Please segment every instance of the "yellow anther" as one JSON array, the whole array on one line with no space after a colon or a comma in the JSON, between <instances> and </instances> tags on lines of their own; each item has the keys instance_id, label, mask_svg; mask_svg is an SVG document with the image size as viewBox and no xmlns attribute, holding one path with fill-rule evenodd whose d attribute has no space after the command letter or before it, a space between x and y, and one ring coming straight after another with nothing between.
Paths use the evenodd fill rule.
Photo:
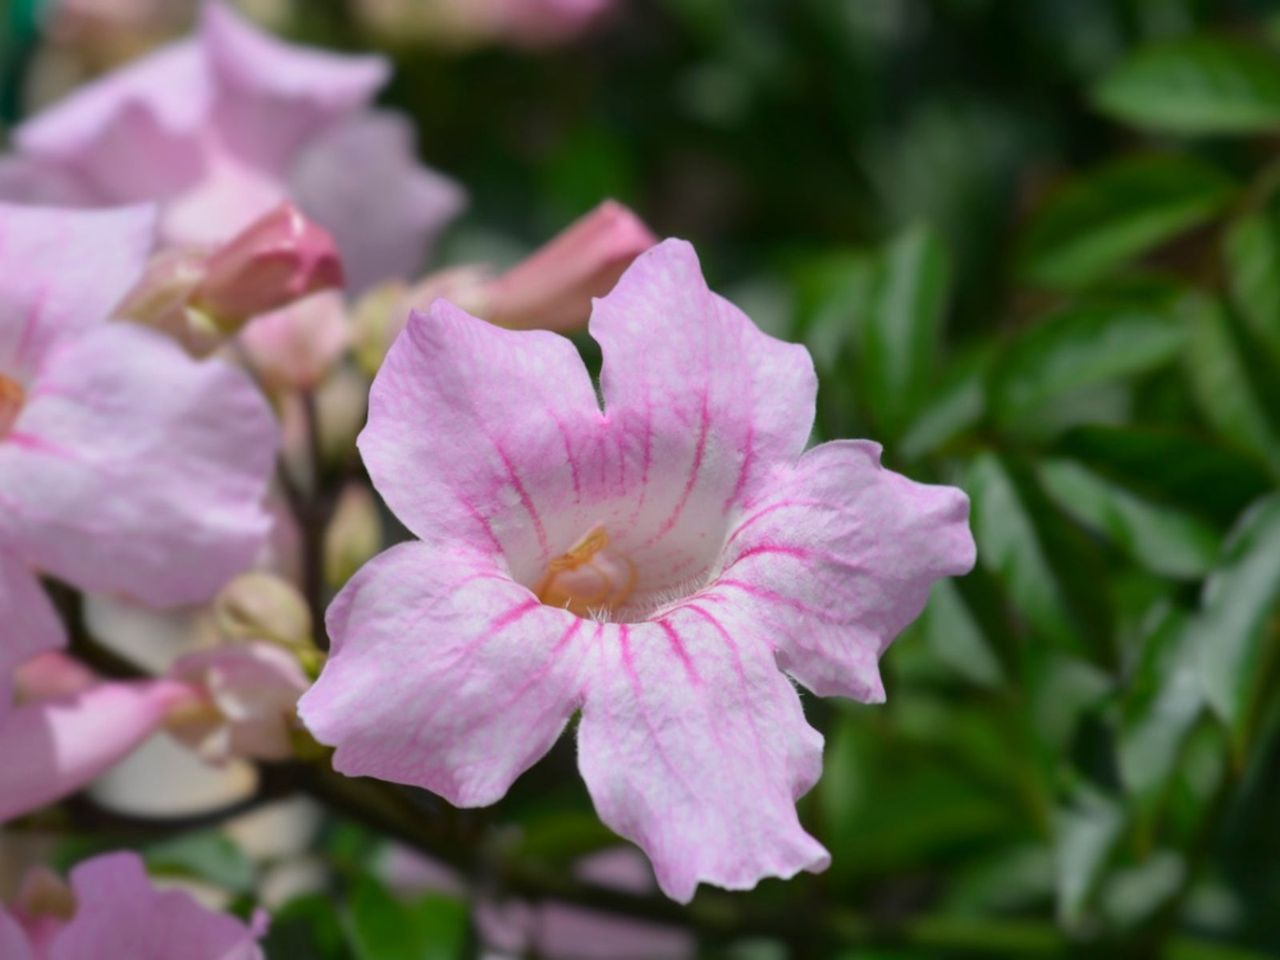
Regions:
<instances>
[{"instance_id":1,"label":"yellow anther","mask_svg":"<svg viewBox=\"0 0 1280 960\"><path fill-rule=\"evenodd\" d=\"M608 546L609 538L606 529L601 525L596 525L581 540L562 555L552 560L548 566L548 573L554 573L577 569L591 562L593 558Z\"/></svg>"},{"instance_id":2,"label":"yellow anther","mask_svg":"<svg viewBox=\"0 0 1280 960\"><path fill-rule=\"evenodd\" d=\"M16 419L25 401L25 391L19 383L10 378L0 374L0 437L4 436L9 430Z\"/></svg>"}]
</instances>

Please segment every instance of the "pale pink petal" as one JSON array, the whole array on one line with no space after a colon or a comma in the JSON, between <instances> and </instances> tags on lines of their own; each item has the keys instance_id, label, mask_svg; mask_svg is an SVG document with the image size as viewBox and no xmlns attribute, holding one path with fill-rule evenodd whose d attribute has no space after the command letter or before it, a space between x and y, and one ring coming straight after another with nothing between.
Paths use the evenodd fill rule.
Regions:
<instances>
[{"instance_id":1,"label":"pale pink petal","mask_svg":"<svg viewBox=\"0 0 1280 960\"><path fill-rule=\"evenodd\" d=\"M47 206L92 206L95 201L93 190L72 172L48 161L16 155L0 157L0 200Z\"/></svg>"},{"instance_id":2,"label":"pale pink petal","mask_svg":"<svg viewBox=\"0 0 1280 960\"><path fill-rule=\"evenodd\" d=\"M148 681L132 683L105 683L73 696L35 703L13 709L0 724L0 801L0 821L8 820L73 793L128 754L162 724L168 711L191 693L185 686L167 681Z\"/></svg>"},{"instance_id":3,"label":"pale pink petal","mask_svg":"<svg viewBox=\"0 0 1280 960\"><path fill-rule=\"evenodd\" d=\"M69 97L20 126L14 136L20 152L75 176L94 191L98 203L133 202L172 195L196 182L205 167L199 134L207 125L213 101L212 85L202 53L194 40L171 45L72 93Z\"/></svg>"},{"instance_id":4,"label":"pale pink petal","mask_svg":"<svg viewBox=\"0 0 1280 960\"><path fill-rule=\"evenodd\" d=\"M731 629L757 625L777 648L780 664L813 692L877 703L885 697L876 662L895 636L920 614L935 579L966 574L974 564L975 548L968 524L968 498L957 488L919 484L880 466L878 444L858 441L837 441L809 450L794 469L780 469L774 476L774 488L745 508L724 552L724 567L711 590Z\"/></svg>"},{"instance_id":5,"label":"pale pink petal","mask_svg":"<svg viewBox=\"0 0 1280 960\"><path fill-rule=\"evenodd\" d=\"M13 700L13 676L18 667L39 654L60 648L65 642L63 626L49 599L33 573L0 548L0 724L8 712ZM0 493L0 510L5 498Z\"/></svg>"},{"instance_id":6,"label":"pale pink petal","mask_svg":"<svg viewBox=\"0 0 1280 960\"><path fill-rule=\"evenodd\" d=\"M75 867L69 876L77 904L76 915L53 943L48 960L103 960L110 957L142 960L261 960L262 953L255 940L263 934L265 924L258 920L252 928L231 916L202 908L188 892L178 890L158 891L151 883L137 854L123 852L96 857Z\"/></svg>"},{"instance_id":7,"label":"pale pink petal","mask_svg":"<svg viewBox=\"0 0 1280 960\"><path fill-rule=\"evenodd\" d=\"M626 525L634 531L628 553L641 568L665 567L673 573L667 589L677 590L705 576L731 510L755 495L775 463L795 461L808 439L814 413L817 380L806 349L765 336L738 308L708 290L691 245L669 239L639 256L609 295L595 302L589 330L604 350L601 387L610 428L623 460L620 470L632 510Z\"/></svg>"},{"instance_id":8,"label":"pale pink petal","mask_svg":"<svg viewBox=\"0 0 1280 960\"><path fill-rule=\"evenodd\" d=\"M266 643L246 643L188 654L174 664L169 676L202 689L220 716L216 724L226 730L192 731L198 746L203 746L205 755L217 761L231 756L267 760L285 760L293 755L293 746L290 736L297 700L310 684L293 654L281 647ZM210 751L215 734L218 747ZM181 736L183 729L173 731Z\"/></svg>"},{"instance_id":9,"label":"pale pink petal","mask_svg":"<svg viewBox=\"0 0 1280 960\"><path fill-rule=\"evenodd\" d=\"M321 677L299 703L299 714L318 741L337 747L333 765L341 772L425 787L461 807L495 803L517 777L551 748L580 700L582 656L591 625L566 612L541 605L528 591L503 577L490 560L443 554L418 543L394 547L362 568L329 608L327 626L334 647Z\"/></svg>"},{"instance_id":10,"label":"pale pink petal","mask_svg":"<svg viewBox=\"0 0 1280 960\"><path fill-rule=\"evenodd\" d=\"M390 74L386 59L375 56L349 56L287 44L251 25L220 0L212 0L204 6L200 31L200 42L218 84L216 119L221 135L234 153L260 168L284 172L284 166L303 143L371 100Z\"/></svg>"},{"instance_id":11,"label":"pale pink petal","mask_svg":"<svg viewBox=\"0 0 1280 960\"><path fill-rule=\"evenodd\" d=\"M154 239L155 211L149 206L93 211L73 211L0 204L0 376L10 376L27 388L53 344L102 322L141 274Z\"/></svg>"},{"instance_id":12,"label":"pale pink petal","mask_svg":"<svg viewBox=\"0 0 1280 960\"><path fill-rule=\"evenodd\" d=\"M277 428L264 401L244 373L218 361L193 362L176 344L150 331L122 323L106 325L54 350L6 442L0 445L0 484L10 508L0 517L0 536L25 560L89 591L126 593L157 606L205 600L230 577L249 565L271 526L262 504L273 465Z\"/></svg>"},{"instance_id":13,"label":"pale pink petal","mask_svg":"<svg viewBox=\"0 0 1280 960\"><path fill-rule=\"evenodd\" d=\"M419 163L414 130L406 118L386 112L371 112L357 117L314 139L300 155L290 177L291 193L305 213L333 234L341 251L350 288L358 293L385 279L413 277L425 267L439 233L465 208L466 194L456 182Z\"/></svg>"},{"instance_id":14,"label":"pale pink petal","mask_svg":"<svg viewBox=\"0 0 1280 960\"><path fill-rule=\"evenodd\" d=\"M694 599L649 623L594 626L599 655L590 678L579 731L579 765L603 823L640 846L653 862L659 886L671 898L687 903L700 881L732 889L750 889L764 876L789 878L801 870L820 871L829 863L829 855L799 824L794 803L819 779L822 761L822 737L806 724L796 690L777 669L763 629L741 630L721 620L722 605Z\"/></svg>"},{"instance_id":15,"label":"pale pink petal","mask_svg":"<svg viewBox=\"0 0 1280 960\"><path fill-rule=\"evenodd\" d=\"M39 960L35 953L28 937L21 926L0 907L0 956L8 960Z\"/></svg>"},{"instance_id":16,"label":"pale pink petal","mask_svg":"<svg viewBox=\"0 0 1280 960\"><path fill-rule=\"evenodd\" d=\"M437 543L454 537L494 554L505 551L517 580L531 584L540 576L547 561L572 546L594 517L588 487L612 479L586 467L598 449L604 426L590 378L570 341L548 332L514 332L497 328L438 300L427 314L415 313L392 347L371 390L368 424L357 442L376 488L399 518L423 540Z\"/></svg>"},{"instance_id":17,"label":"pale pink petal","mask_svg":"<svg viewBox=\"0 0 1280 960\"><path fill-rule=\"evenodd\" d=\"M50 651L34 657L22 664L16 672L17 701L23 703L72 696L99 684L99 677L80 661L60 651Z\"/></svg>"},{"instance_id":18,"label":"pale pink petal","mask_svg":"<svg viewBox=\"0 0 1280 960\"><path fill-rule=\"evenodd\" d=\"M320 383L345 352L351 340L351 326L347 316L345 300L341 293L325 292L313 295L274 312L253 319L240 334L239 341L255 372L268 389L312 389Z\"/></svg>"}]
</instances>

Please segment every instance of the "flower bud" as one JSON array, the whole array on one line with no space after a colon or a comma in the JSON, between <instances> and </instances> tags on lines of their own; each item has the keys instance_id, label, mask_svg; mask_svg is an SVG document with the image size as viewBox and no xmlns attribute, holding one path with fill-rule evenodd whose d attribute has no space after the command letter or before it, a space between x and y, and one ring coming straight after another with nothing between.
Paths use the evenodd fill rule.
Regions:
<instances>
[{"instance_id":1,"label":"flower bud","mask_svg":"<svg viewBox=\"0 0 1280 960\"><path fill-rule=\"evenodd\" d=\"M482 316L501 327L569 331L585 324L590 314L592 298L606 294L638 255L657 243L657 238L630 209L613 201L606 201L492 283L487 290L488 303Z\"/></svg>"},{"instance_id":2,"label":"flower bud","mask_svg":"<svg viewBox=\"0 0 1280 960\"><path fill-rule=\"evenodd\" d=\"M327 582L335 590L341 588L354 573L382 548L382 527L377 505L369 489L361 484L350 484L343 491L325 534L324 547L324 571Z\"/></svg>"},{"instance_id":3,"label":"flower bud","mask_svg":"<svg viewBox=\"0 0 1280 960\"><path fill-rule=\"evenodd\" d=\"M343 273L336 245L328 232L308 220L292 205L284 204L256 221L208 259L205 277L191 297L191 307L206 315L222 330L232 333L253 317L276 310L318 291L343 286Z\"/></svg>"},{"instance_id":4,"label":"flower bud","mask_svg":"<svg viewBox=\"0 0 1280 960\"><path fill-rule=\"evenodd\" d=\"M214 601L214 620L219 633L228 640L265 640L288 646L309 646L312 641L312 618L304 598L292 584L272 574L263 572L249 572L236 577L222 591Z\"/></svg>"},{"instance_id":5,"label":"flower bud","mask_svg":"<svg viewBox=\"0 0 1280 960\"><path fill-rule=\"evenodd\" d=\"M329 291L310 296L254 320L242 331L239 341L253 369L268 391L313 389L322 380L344 353L351 338L344 297L340 293Z\"/></svg>"},{"instance_id":6,"label":"flower bud","mask_svg":"<svg viewBox=\"0 0 1280 960\"><path fill-rule=\"evenodd\" d=\"M212 353L222 342L224 335L206 315L189 307L190 300L205 278L208 253L197 248L171 248L159 252L151 258L142 277L116 309L115 316L159 330L181 343L192 356L202 357Z\"/></svg>"},{"instance_id":7,"label":"flower bud","mask_svg":"<svg viewBox=\"0 0 1280 960\"><path fill-rule=\"evenodd\" d=\"M476 265L462 265L432 273L410 288L399 282L391 282L375 288L358 301L354 310L354 350L357 363L370 376L376 374L389 348L406 324L411 309L427 309L436 299L442 298L479 317L487 317L489 302L488 289L492 279L489 269Z\"/></svg>"},{"instance_id":8,"label":"flower bud","mask_svg":"<svg viewBox=\"0 0 1280 960\"><path fill-rule=\"evenodd\" d=\"M62 652L52 651L37 656L23 663L15 672L15 701L18 705L44 700L75 695L95 685L98 681L94 673L80 662Z\"/></svg>"}]
</instances>

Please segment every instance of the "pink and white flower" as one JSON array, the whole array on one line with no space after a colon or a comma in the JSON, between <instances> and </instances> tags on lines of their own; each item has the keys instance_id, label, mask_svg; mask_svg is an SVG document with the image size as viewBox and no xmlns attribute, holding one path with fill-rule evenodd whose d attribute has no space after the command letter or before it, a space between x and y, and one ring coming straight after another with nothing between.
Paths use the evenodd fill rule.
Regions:
<instances>
[{"instance_id":1,"label":"pink and white flower","mask_svg":"<svg viewBox=\"0 0 1280 960\"><path fill-rule=\"evenodd\" d=\"M251 562L271 524L262 506L277 447L277 427L263 398L245 374L222 362L196 363L166 337L133 325L107 322L113 307L141 273L153 240L154 214L150 208L74 211L0 205L0 521L0 717L10 704L10 675L16 666L64 642L61 625L36 576L48 573L87 591L126 594L157 607L202 601Z\"/></svg>"},{"instance_id":2,"label":"pink and white flower","mask_svg":"<svg viewBox=\"0 0 1280 960\"><path fill-rule=\"evenodd\" d=\"M829 855L800 825L794 804L821 776L822 738L805 721L793 678L816 693L876 702L885 696L876 662L895 636L920 613L934 579L967 573L975 559L966 498L958 489L917 484L882 467L875 443L839 440L804 452L814 413L817 380L806 350L765 336L733 305L708 290L690 245L670 240L639 256L610 295L596 302L589 329L603 349L602 410L591 379L571 342L549 332L501 330L441 301L411 319L375 379L360 448L372 479L390 507L421 542L398 545L362 568L327 613L333 652L320 678L299 704L300 716L320 742L335 746L337 770L426 787L462 807L490 804L549 749L578 710L579 765L603 822L647 852L664 893L687 902L700 881L742 890L767 877L825 868Z\"/></svg>"},{"instance_id":3,"label":"pink and white flower","mask_svg":"<svg viewBox=\"0 0 1280 960\"><path fill-rule=\"evenodd\" d=\"M8 914L0 908L0 955L7 960L102 960L106 958L182 958L186 960L261 960L263 953L256 942L266 933L267 917L259 912L250 925L200 906L188 892L178 890L160 891L152 885L141 859L134 853L121 852L97 856L71 869L69 887L47 872L32 877Z\"/></svg>"},{"instance_id":4,"label":"pink and white flower","mask_svg":"<svg viewBox=\"0 0 1280 960\"><path fill-rule=\"evenodd\" d=\"M288 45L250 25L217 0L205 3L196 36L161 49L74 94L15 130L16 156L0 164L0 196L23 201L97 206L153 200L163 203L161 230L167 244L212 246L227 240L284 200L293 199L308 216L335 234L350 281L357 289L389 276L410 275L419 269L436 234L461 208L464 197L454 182L417 164L412 131L403 118L371 109L372 98L386 80L390 67L381 57L346 56Z\"/></svg>"}]
</instances>

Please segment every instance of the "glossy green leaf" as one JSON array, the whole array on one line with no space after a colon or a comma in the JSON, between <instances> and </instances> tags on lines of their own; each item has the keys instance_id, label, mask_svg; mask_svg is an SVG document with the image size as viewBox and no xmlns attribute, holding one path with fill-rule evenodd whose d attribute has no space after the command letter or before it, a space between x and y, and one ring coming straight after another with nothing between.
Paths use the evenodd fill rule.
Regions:
<instances>
[{"instance_id":1,"label":"glossy green leaf","mask_svg":"<svg viewBox=\"0 0 1280 960\"><path fill-rule=\"evenodd\" d=\"M1124 785L1145 807L1154 803L1172 776L1182 746L1205 705L1195 634L1188 629L1188 616L1177 611L1167 611L1148 631L1124 694L1118 746L1118 760Z\"/></svg>"},{"instance_id":2,"label":"glossy green leaf","mask_svg":"<svg viewBox=\"0 0 1280 960\"><path fill-rule=\"evenodd\" d=\"M1187 156L1172 154L1126 157L1075 179L1053 194L1032 221L1022 248L1021 273L1030 283L1067 288L1087 284L1117 269L1125 261L1172 239L1221 212L1236 192L1232 180L1215 168Z\"/></svg>"},{"instance_id":3,"label":"glossy green leaf","mask_svg":"<svg viewBox=\"0 0 1280 960\"><path fill-rule=\"evenodd\" d=\"M942 377L941 381L917 416L912 421L895 446L895 453L909 462L934 453L981 422L986 413L986 381L995 351L984 346L968 351L951 364Z\"/></svg>"},{"instance_id":4,"label":"glossy green leaf","mask_svg":"<svg viewBox=\"0 0 1280 960\"><path fill-rule=\"evenodd\" d=\"M221 832L214 830L204 830L183 835L148 847L144 853L149 867L160 872L171 873L197 878L238 893L246 893L254 888L255 872L253 864L237 846Z\"/></svg>"},{"instance_id":5,"label":"glossy green leaf","mask_svg":"<svg viewBox=\"0 0 1280 960\"><path fill-rule=\"evenodd\" d=\"M877 258L863 320L858 324L859 338L857 373L873 416L887 436L896 436L926 397L936 370L950 271L949 256L934 233L919 227L908 229L893 240Z\"/></svg>"},{"instance_id":6,"label":"glossy green leaf","mask_svg":"<svg viewBox=\"0 0 1280 960\"><path fill-rule=\"evenodd\" d=\"M360 876L354 883L349 902L349 933L358 960L459 960L464 954L468 925L466 906L454 898L441 895L428 895L406 902L397 899L377 881L367 876Z\"/></svg>"},{"instance_id":7,"label":"glossy green leaf","mask_svg":"<svg viewBox=\"0 0 1280 960\"><path fill-rule=\"evenodd\" d=\"M1063 648L1104 660L1110 657L1111 614L1109 599L1097 576L1100 561L1090 546L1053 507L1028 470L986 452L973 460L965 485L972 499L972 526L977 543L979 562L1001 581L1021 614L1043 635Z\"/></svg>"},{"instance_id":8,"label":"glossy green leaf","mask_svg":"<svg viewBox=\"0 0 1280 960\"><path fill-rule=\"evenodd\" d=\"M929 648L935 659L959 676L979 686L997 688L1005 679L1000 662L993 651L980 624L953 583L947 579L936 583L931 591L929 603L921 620L921 628Z\"/></svg>"},{"instance_id":9,"label":"glossy green leaf","mask_svg":"<svg viewBox=\"0 0 1280 960\"><path fill-rule=\"evenodd\" d=\"M1280 58L1270 50L1221 38L1195 37L1156 44L1138 50L1101 80L1093 90L1094 103L1104 112L1121 121L1150 130L1191 135L1260 133L1280 128Z\"/></svg>"},{"instance_id":10,"label":"glossy green leaf","mask_svg":"<svg viewBox=\"0 0 1280 960\"><path fill-rule=\"evenodd\" d=\"M1092 471L1111 479L1153 501L1172 504L1189 513L1197 514L1224 528L1232 522L1246 506L1273 486L1268 473L1256 460L1188 432L1134 425L1094 426L1077 427L1060 438L1056 450L1088 466Z\"/></svg>"},{"instance_id":11,"label":"glossy green leaf","mask_svg":"<svg viewBox=\"0 0 1280 960\"><path fill-rule=\"evenodd\" d=\"M1109 797L1093 792L1081 792L1071 804L1060 809L1054 821L1055 853L1059 915L1065 924L1074 925L1081 921L1090 898L1100 882L1107 864L1120 838L1124 825L1124 809Z\"/></svg>"},{"instance_id":12,"label":"glossy green leaf","mask_svg":"<svg viewBox=\"0 0 1280 960\"><path fill-rule=\"evenodd\" d=\"M1269 350L1275 369L1280 370L1280 205L1274 200L1260 210L1241 217L1233 223L1225 239L1224 250L1232 301L1258 341Z\"/></svg>"},{"instance_id":13,"label":"glossy green leaf","mask_svg":"<svg viewBox=\"0 0 1280 960\"><path fill-rule=\"evenodd\" d=\"M1280 495L1274 495L1255 506L1244 518L1228 544L1226 560L1206 582L1202 609L1190 626L1198 646L1200 670L1210 704L1227 725L1238 746L1248 737L1259 688L1260 670L1266 651L1277 644L1276 610L1280 609Z\"/></svg>"},{"instance_id":14,"label":"glossy green leaf","mask_svg":"<svg viewBox=\"0 0 1280 960\"><path fill-rule=\"evenodd\" d=\"M1176 357L1186 338L1185 324L1170 304L1161 302L1093 303L1065 308L1024 332L1010 345L994 367L989 388L993 412L1002 423L1011 423L1036 412L1054 398L1111 380L1131 376L1157 368Z\"/></svg>"},{"instance_id":15,"label":"glossy green leaf","mask_svg":"<svg viewBox=\"0 0 1280 960\"><path fill-rule=\"evenodd\" d=\"M1280 470L1280 438L1273 412L1269 412L1245 348L1228 312L1217 302L1207 297L1187 298L1184 305L1190 328L1187 344L1186 361L1194 396L1204 417L1223 438L1275 468Z\"/></svg>"},{"instance_id":16,"label":"glossy green leaf","mask_svg":"<svg viewBox=\"0 0 1280 960\"><path fill-rule=\"evenodd\" d=\"M1211 525L1195 516L1172 507L1152 502L1070 460L1058 459L1043 462L1039 467L1039 476L1046 490L1062 509L1086 525L1107 536L1136 560L1154 572L1177 578L1191 579L1202 575L1211 568L1218 555L1220 544L1218 535Z\"/></svg>"},{"instance_id":17,"label":"glossy green leaf","mask_svg":"<svg viewBox=\"0 0 1280 960\"><path fill-rule=\"evenodd\" d=\"M321 894L311 894L293 900L272 913L270 927L262 945L269 960L358 960L346 938L332 900Z\"/></svg>"}]
</instances>

